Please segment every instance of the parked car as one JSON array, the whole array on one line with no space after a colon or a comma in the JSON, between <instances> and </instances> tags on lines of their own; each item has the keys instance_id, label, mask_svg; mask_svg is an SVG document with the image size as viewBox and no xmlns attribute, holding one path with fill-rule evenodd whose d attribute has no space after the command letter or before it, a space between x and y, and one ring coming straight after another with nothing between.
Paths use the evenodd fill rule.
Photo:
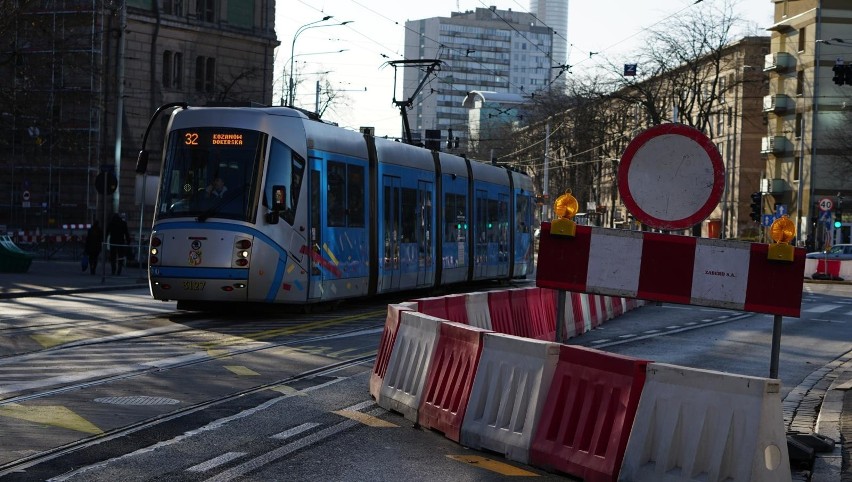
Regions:
<instances>
[{"instance_id":1,"label":"parked car","mask_svg":"<svg viewBox=\"0 0 852 482\"><path fill-rule=\"evenodd\" d=\"M842 260L852 260L852 244L838 244L833 246L827 251L821 251L809 253L805 256L808 258L815 259Z\"/></svg>"}]
</instances>

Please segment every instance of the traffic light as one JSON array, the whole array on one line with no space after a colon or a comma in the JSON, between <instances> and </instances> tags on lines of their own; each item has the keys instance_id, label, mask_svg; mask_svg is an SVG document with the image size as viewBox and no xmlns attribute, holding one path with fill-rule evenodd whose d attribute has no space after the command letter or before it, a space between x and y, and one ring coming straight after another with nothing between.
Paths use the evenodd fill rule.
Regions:
<instances>
[{"instance_id":1,"label":"traffic light","mask_svg":"<svg viewBox=\"0 0 852 482\"><path fill-rule=\"evenodd\" d=\"M755 192L751 194L751 202L750 206L751 210L750 216L753 221L760 223L761 219L762 211L762 192Z\"/></svg>"},{"instance_id":2,"label":"traffic light","mask_svg":"<svg viewBox=\"0 0 852 482\"><path fill-rule=\"evenodd\" d=\"M833 67L833 71L834 75L832 79L836 85L843 85L846 80L847 72L846 66L838 60Z\"/></svg>"}]
</instances>

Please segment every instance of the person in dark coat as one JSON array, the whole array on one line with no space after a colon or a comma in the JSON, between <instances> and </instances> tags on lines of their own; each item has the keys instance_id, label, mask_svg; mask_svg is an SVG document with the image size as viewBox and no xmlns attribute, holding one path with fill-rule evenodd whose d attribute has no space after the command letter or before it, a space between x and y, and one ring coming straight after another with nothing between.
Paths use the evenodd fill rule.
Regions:
<instances>
[{"instance_id":1,"label":"person in dark coat","mask_svg":"<svg viewBox=\"0 0 852 482\"><path fill-rule=\"evenodd\" d=\"M118 213L114 214L107 227L107 235L109 239L111 271L113 275L120 275L125 261L131 239L127 223Z\"/></svg>"},{"instance_id":2,"label":"person in dark coat","mask_svg":"<svg viewBox=\"0 0 852 482\"><path fill-rule=\"evenodd\" d=\"M91 274L94 275L99 261L99 257L102 249L103 237L103 233L98 220L94 220L91 226L87 232L84 251L88 258L88 266Z\"/></svg>"}]
</instances>

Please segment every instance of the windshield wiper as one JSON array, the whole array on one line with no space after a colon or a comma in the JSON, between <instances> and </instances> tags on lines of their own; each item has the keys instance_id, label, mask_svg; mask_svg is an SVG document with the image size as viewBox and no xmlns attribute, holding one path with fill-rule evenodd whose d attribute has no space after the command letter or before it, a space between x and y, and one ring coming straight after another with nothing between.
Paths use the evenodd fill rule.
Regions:
<instances>
[{"instance_id":1,"label":"windshield wiper","mask_svg":"<svg viewBox=\"0 0 852 482\"><path fill-rule=\"evenodd\" d=\"M245 185L234 189L226 191L225 195L214 205L209 208L195 219L199 222L204 222L213 215L219 212L220 209L234 200L245 190L246 186Z\"/></svg>"}]
</instances>

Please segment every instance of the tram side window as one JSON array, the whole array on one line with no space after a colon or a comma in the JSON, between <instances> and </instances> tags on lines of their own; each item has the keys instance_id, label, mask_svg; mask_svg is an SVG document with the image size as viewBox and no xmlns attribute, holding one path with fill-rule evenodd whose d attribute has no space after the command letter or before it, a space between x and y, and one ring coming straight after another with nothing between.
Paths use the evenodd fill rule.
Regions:
<instances>
[{"instance_id":1,"label":"tram side window","mask_svg":"<svg viewBox=\"0 0 852 482\"><path fill-rule=\"evenodd\" d=\"M488 220L488 233L487 238L488 242L498 242L497 235L499 231L499 203L495 200L488 200L488 214L487 212Z\"/></svg>"},{"instance_id":2,"label":"tram side window","mask_svg":"<svg viewBox=\"0 0 852 482\"><path fill-rule=\"evenodd\" d=\"M364 209L365 197L364 184L365 186L364 168L361 166L347 165L347 185L348 189L347 194L348 204L347 202L348 222L349 227L365 227L365 213Z\"/></svg>"},{"instance_id":3,"label":"tram side window","mask_svg":"<svg viewBox=\"0 0 852 482\"><path fill-rule=\"evenodd\" d=\"M516 213L517 233L530 233L530 220L529 199L526 195L516 195Z\"/></svg>"},{"instance_id":4,"label":"tram side window","mask_svg":"<svg viewBox=\"0 0 852 482\"><path fill-rule=\"evenodd\" d=\"M328 161L328 186L327 195L328 217L328 225L332 227L342 227L346 226L346 209L345 205L346 199L346 187L345 183L346 175L346 165L338 162Z\"/></svg>"},{"instance_id":5,"label":"tram side window","mask_svg":"<svg viewBox=\"0 0 852 482\"><path fill-rule=\"evenodd\" d=\"M444 207L445 206L444 218L445 222L444 237L444 242L454 242L465 240L464 230L466 229L467 221L465 213L466 197L467 196L449 193L445 195Z\"/></svg>"},{"instance_id":6,"label":"tram side window","mask_svg":"<svg viewBox=\"0 0 852 482\"><path fill-rule=\"evenodd\" d=\"M284 207L280 213L282 219L292 225L294 221L302 180L304 176L305 160L280 141L273 139L270 153L267 174L267 179L262 203L265 207L272 208L273 190L275 186L283 186L286 191L284 198Z\"/></svg>"},{"instance_id":7,"label":"tram side window","mask_svg":"<svg viewBox=\"0 0 852 482\"><path fill-rule=\"evenodd\" d=\"M416 189L408 188L401 188L402 199L401 201L402 211L401 242L406 243L412 243L416 241L416 222L418 210L417 203L417 193Z\"/></svg>"}]
</instances>

